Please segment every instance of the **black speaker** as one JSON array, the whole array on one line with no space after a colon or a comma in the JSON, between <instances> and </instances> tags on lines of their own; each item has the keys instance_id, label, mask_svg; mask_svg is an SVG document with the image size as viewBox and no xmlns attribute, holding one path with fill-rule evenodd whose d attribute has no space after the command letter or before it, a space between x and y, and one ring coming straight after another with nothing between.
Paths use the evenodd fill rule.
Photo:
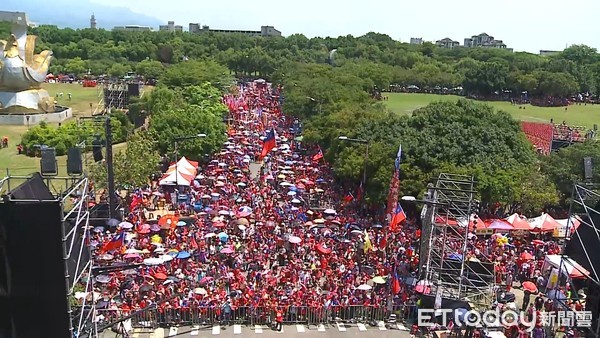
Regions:
<instances>
[{"instance_id":1,"label":"black speaker","mask_svg":"<svg viewBox=\"0 0 600 338\"><path fill-rule=\"evenodd\" d=\"M0 204L0 239L3 241L0 252L3 269L0 273L0 282L4 282L0 296L0 336L5 337L31 338L36 337L57 337L64 338L73 337L70 332L71 324L68 312L67 290L62 235L61 205L58 200L40 200L45 196L51 195L47 187L45 193L37 194L37 188L24 187L19 197L11 195ZM21 186L30 185L30 179ZM40 181L41 177L36 177L31 180Z\"/></svg>"},{"instance_id":2,"label":"black speaker","mask_svg":"<svg viewBox=\"0 0 600 338\"><path fill-rule=\"evenodd\" d=\"M584 174L585 180L592 180L593 176L593 169L592 158L590 157L586 157L583 159L584 163Z\"/></svg>"},{"instance_id":3,"label":"black speaker","mask_svg":"<svg viewBox=\"0 0 600 338\"><path fill-rule=\"evenodd\" d=\"M94 141L92 144L92 149L94 160L95 162L99 162L103 160L102 148L102 144L98 141Z\"/></svg>"},{"instance_id":4,"label":"black speaker","mask_svg":"<svg viewBox=\"0 0 600 338\"><path fill-rule=\"evenodd\" d=\"M56 159L56 153L55 148L42 148L41 151L41 173L44 175L57 175L58 171Z\"/></svg>"},{"instance_id":5,"label":"black speaker","mask_svg":"<svg viewBox=\"0 0 600 338\"><path fill-rule=\"evenodd\" d=\"M70 175L79 175L83 173L83 169L81 149L79 148L75 147L68 149L67 160L67 173Z\"/></svg>"}]
</instances>

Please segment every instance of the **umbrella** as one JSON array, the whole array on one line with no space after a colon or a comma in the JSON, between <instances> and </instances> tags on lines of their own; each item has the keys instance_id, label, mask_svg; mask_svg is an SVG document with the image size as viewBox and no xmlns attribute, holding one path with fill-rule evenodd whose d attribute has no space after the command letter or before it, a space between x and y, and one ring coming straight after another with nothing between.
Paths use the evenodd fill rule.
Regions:
<instances>
[{"instance_id":1,"label":"umbrella","mask_svg":"<svg viewBox=\"0 0 600 338\"><path fill-rule=\"evenodd\" d=\"M131 254L126 254L124 257L124 258L129 259L137 259L142 257L139 254L135 253L129 253Z\"/></svg>"},{"instance_id":2,"label":"umbrella","mask_svg":"<svg viewBox=\"0 0 600 338\"><path fill-rule=\"evenodd\" d=\"M323 213L327 214L331 214L335 215L336 213L336 211L332 209L327 209L323 211L325 212Z\"/></svg>"},{"instance_id":3,"label":"umbrella","mask_svg":"<svg viewBox=\"0 0 600 338\"><path fill-rule=\"evenodd\" d=\"M523 252L522 254L521 252L520 258L523 260L532 260L534 259L533 255L532 255L528 252Z\"/></svg>"},{"instance_id":4,"label":"umbrella","mask_svg":"<svg viewBox=\"0 0 600 338\"><path fill-rule=\"evenodd\" d=\"M182 227L187 225L188 224L184 221L179 221L175 224L179 227Z\"/></svg>"},{"instance_id":5,"label":"umbrella","mask_svg":"<svg viewBox=\"0 0 600 338\"><path fill-rule=\"evenodd\" d=\"M189 252L185 251L182 251L177 254L176 258L181 259L186 259L191 257L189 256L191 256Z\"/></svg>"},{"instance_id":6,"label":"umbrella","mask_svg":"<svg viewBox=\"0 0 600 338\"><path fill-rule=\"evenodd\" d=\"M536 240L538 239L534 240L530 243L533 245L544 245L545 243L544 241L540 240Z\"/></svg>"},{"instance_id":7,"label":"umbrella","mask_svg":"<svg viewBox=\"0 0 600 338\"><path fill-rule=\"evenodd\" d=\"M160 231L160 226L157 224L152 224L150 227L150 229L152 232L156 232Z\"/></svg>"},{"instance_id":8,"label":"umbrella","mask_svg":"<svg viewBox=\"0 0 600 338\"><path fill-rule=\"evenodd\" d=\"M372 289L371 285L363 284L357 287L358 291L359 290L367 291Z\"/></svg>"},{"instance_id":9,"label":"umbrella","mask_svg":"<svg viewBox=\"0 0 600 338\"><path fill-rule=\"evenodd\" d=\"M226 242L228 240L229 236L228 234L224 232L221 232L217 235L218 237L222 242Z\"/></svg>"},{"instance_id":10,"label":"umbrella","mask_svg":"<svg viewBox=\"0 0 600 338\"><path fill-rule=\"evenodd\" d=\"M164 262L167 262L173 260L173 256L169 255L163 255L158 258Z\"/></svg>"},{"instance_id":11,"label":"umbrella","mask_svg":"<svg viewBox=\"0 0 600 338\"><path fill-rule=\"evenodd\" d=\"M248 219L244 218L240 218L237 220L237 224L240 225L248 225L249 223Z\"/></svg>"},{"instance_id":12,"label":"umbrella","mask_svg":"<svg viewBox=\"0 0 600 338\"><path fill-rule=\"evenodd\" d=\"M105 223L110 227L114 227L118 226L120 222L116 219L110 219Z\"/></svg>"},{"instance_id":13,"label":"umbrella","mask_svg":"<svg viewBox=\"0 0 600 338\"><path fill-rule=\"evenodd\" d=\"M148 258L143 261L143 263L146 265L152 266L153 265L160 265L164 263L164 262L162 259L158 258Z\"/></svg>"},{"instance_id":14,"label":"umbrella","mask_svg":"<svg viewBox=\"0 0 600 338\"><path fill-rule=\"evenodd\" d=\"M208 233L204 235L204 238L209 238L214 237L217 235L213 232L209 233Z\"/></svg>"},{"instance_id":15,"label":"umbrella","mask_svg":"<svg viewBox=\"0 0 600 338\"><path fill-rule=\"evenodd\" d=\"M154 274L154 276L152 276L158 280L166 280L167 278L166 274L165 274L161 272Z\"/></svg>"},{"instance_id":16,"label":"umbrella","mask_svg":"<svg viewBox=\"0 0 600 338\"><path fill-rule=\"evenodd\" d=\"M119 225L118 226L124 229L130 229L134 227L134 225L132 223L124 221L124 222L119 223Z\"/></svg>"},{"instance_id":17,"label":"umbrella","mask_svg":"<svg viewBox=\"0 0 600 338\"><path fill-rule=\"evenodd\" d=\"M100 275L96 277L96 281L100 283L105 284L109 282L112 278L112 277L105 275Z\"/></svg>"},{"instance_id":18,"label":"umbrella","mask_svg":"<svg viewBox=\"0 0 600 338\"><path fill-rule=\"evenodd\" d=\"M288 239L289 242L294 244L298 244L302 242L302 239L296 236L290 236Z\"/></svg>"},{"instance_id":19,"label":"umbrella","mask_svg":"<svg viewBox=\"0 0 600 338\"><path fill-rule=\"evenodd\" d=\"M462 261L463 257L462 255L457 253L452 253L454 254L449 255L448 259L453 260L455 260Z\"/></svg>"},{"instance_id":20,"label":"umbrella","mask_svg":"<svg viewBox=\"0 0 600 338\"><path fill-rule=\"evenodd\" d=\"M527 281L522 284L523 289L532 293L537 293L538 291L536 284L530 281Z\"/></svg>"},{"instance_id":21,"label":"umbrella","mask_svg":"<svg viewBox=\"0 0 600 338\"><path fill-rule=\"evenodd\" d=\"M207 293L207 291L203 288L196 288L195 290L194 288L194 293L197 294L202 295L206 295Z\"/></svg>"},{"instance_id":22,"label":"umbrella","mask_svg":"<svg viewBox=\"0 0 600 338\"><path fill-rule=\"evenodd\" d=\"M378 284L385 284L386 282L384 277L380 276L377 276L373 278L373 283Z\"/></svg>"},{"instance_id":23,"label":"umbrella","mask_svg":"<svg viewBox=\"0 0 600 338\"><path fill-rule=\"evenodd\" d=\"M235 251L232 248L228 247L223 249L219 252L221 253L226 254L231 254Z\"/></svg>"},{"instance_id":24,"label":"umbrella","mask_svg":"<svg viewBox=\"0 0 600 338\"><path fill-rule=\"evenodd\" d=\"M290 191L286 194L289 196L295 196L296 195L296 191Z\"/></svg>"},{"instance_id":25,"label":"umbrella","mask_svg":"<svg viewBox=\"0 0 600 338\"><path fill-rule=\"evenodd\" d=\"M327 247L323 244L318 244L316 247L316 249L319 253L324 254L330 254L332 251L332 249Z\"/></svg>"},{"instance_id":26,"label":"umbrella","mask_svg":"<svg viewBox=\"0 0 600 338\"><path fill-rule=\"evenodd\" d=\"M376 224L372 226L372 228L379 229L383 228L383 225L379 224Z\"/></svg>"}]
</instances>

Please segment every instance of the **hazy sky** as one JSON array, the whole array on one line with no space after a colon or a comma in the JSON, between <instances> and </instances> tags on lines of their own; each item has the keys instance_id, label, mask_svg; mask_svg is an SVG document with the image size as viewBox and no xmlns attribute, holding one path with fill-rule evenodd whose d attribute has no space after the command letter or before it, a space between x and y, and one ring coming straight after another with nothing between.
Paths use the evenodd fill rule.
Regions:
<instances>
[{"instance_id":1,"label":"hazy sky","mask_svg":"<svg viewBox=\"0 0 600 338\"><path fill-rule=\"evenodd\" d=\"M412 36L434 41L447 36L462 43L465 37L485 32L500 40L516 50L538 53L540 49L561 50L568 44L586 44L600 49L599 0L571 0L567 1L549 0L420 0L413 1L391 0L370 1L358 0L306 0L295 2L268 0L254 1L232 0L219 1L201 0L92 0L106 5L125 6L136 12L153 16L165 21L174 20L186 30L189 22L196 22L217 29L245 29L258 30L261 25L273 25L286 36L299 32L309 37L348 35L359 36L371 31L388 34L394 39L407 42Z\"/></svg>"}]
</instances>

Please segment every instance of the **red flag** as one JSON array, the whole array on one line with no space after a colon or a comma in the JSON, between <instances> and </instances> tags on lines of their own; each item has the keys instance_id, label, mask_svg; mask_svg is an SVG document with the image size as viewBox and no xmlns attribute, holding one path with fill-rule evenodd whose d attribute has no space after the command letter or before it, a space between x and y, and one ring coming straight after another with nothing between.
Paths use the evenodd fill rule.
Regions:
<instances>
[{"instance_id":1,"label":"red flag","mask_svg":"<svg viewBox=\"0 0 600 338\"><path fill-rule=\"evenodd\" d=\"M319 160L323 159L324 156L322 151L320 147L319 146L319 150L318 153L314 155L312 159L314 162L318 162Z\"/></svg>"},{"instance_id":2,"label":"red flag","mask_svg":"<svg viewBox=\"0 0 600 338\"><path fill-rule=\"evenodd\" d=\"M401 290L400 279L397 272L397 268L395 264L393 267L392 275L391 288L392 294L398 294Z\"/></svg>"},{"instance_id":3,"label":"red flag","mask_svg":"<svg viewBox=\"0 0 600 338\"><path fill-rule=\"evenodd\" d=\"M406 215L400 204L401 203L397 203L397 206L390 222L390 231L396 231L396 230L401 223L406 219Z\"/></svg>"},{"instance_id":4,"label":"red flag","mask_svg":"<svg viewBox=\"0 0 600 338\"><path fill-rule=\"evenodd\" d=\"M271 129L268 133L266 137L263 142L263 146L261 154L261 159L265 157L270 151L276 147L276 138L274 129Z\"/></svg>"}]
</instances>

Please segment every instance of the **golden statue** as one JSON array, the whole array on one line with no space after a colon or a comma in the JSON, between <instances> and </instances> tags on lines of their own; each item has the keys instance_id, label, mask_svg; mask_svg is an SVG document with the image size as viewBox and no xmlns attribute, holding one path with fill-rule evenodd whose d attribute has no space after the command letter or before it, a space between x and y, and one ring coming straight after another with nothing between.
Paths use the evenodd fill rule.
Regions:
<instances>
[{"instance_id":1,"label":"golden statue","mask_svg":"<svg viewBox=\"0 0 600 338\"><path fill-rule=\"evenodd\" d=\"M32 35L27 35L27 25L13 25L12 33L7 41L0 40L0 113L17 114L47 113L55 111L54 102L45 89L41 89L41 84L45 81L49 66L52 59L52 52L47 50L35 55L35 45L37 37Z\"/></svg>"}]
</instances>

